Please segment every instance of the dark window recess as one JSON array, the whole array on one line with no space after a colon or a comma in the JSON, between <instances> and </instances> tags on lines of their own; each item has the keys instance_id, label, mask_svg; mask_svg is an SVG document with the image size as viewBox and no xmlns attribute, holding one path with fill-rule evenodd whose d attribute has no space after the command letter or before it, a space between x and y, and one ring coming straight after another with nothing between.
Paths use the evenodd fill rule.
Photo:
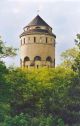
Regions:
<instances>
[{"instance_id":1,"label":"dark window recess","mask_svg":"<svg viewBox=\"0 0 80 126\"><path fill-rule=\"evenodd\" d=\"M36 37L34 37L34 42L36 42Z\"/></svg>"},{"instance_id":2,"label":"dark window recess","mask_svg":"<svg viewBox=\"0 0 80 126\"><path fill-rule=\"evenodd\" d=\"M48 41L47 36L46 38L46 44Z\"/></svg>"},{"instance_id":3,"label":"dark window recess","mask_svg":"<svg viewBox=\"0 0 80 126\"><path fill-rule=\"evenodd\" d=\"M40 56L36 56L35 58L34 56L34 61L41 61L41 57Z\"/></svg>"},{"instance_id":4,"label":"dark window recess","mask_svg":"<svg viewBox=\"0 0 80 126\"><path fill-rule=\"evenodd\" d=\"M52 59L49 55L46 59L46 61L52 62Z\"/></svg>"},{"instance_id":5,"label":"dark window recess","mask_svg":"<svg viewBox=\"0 0 80 126\"><path fill-rule=\"evenodd\" d=\"M25 43L25 37L24 39L24 45Z\"/></svg>"},{"instance_id":6,"label":"dark window recess","mask_svg":"<svg viewBox=\"0 0 80 126\"><path fill-rule=\"evenodd\" d=\"M24 59L24 61L30 61L30 58L26 56Z\"/></svg>"},{"instance_id":7,"label":"dark window recess","mask_svg":"<svg viewBox=\"0 0 80 126\"><path fill-rule=\"evenodd\" d=\"M40 27L36 27L36 29L40 29Z\"/></svg>"}]
</instances>

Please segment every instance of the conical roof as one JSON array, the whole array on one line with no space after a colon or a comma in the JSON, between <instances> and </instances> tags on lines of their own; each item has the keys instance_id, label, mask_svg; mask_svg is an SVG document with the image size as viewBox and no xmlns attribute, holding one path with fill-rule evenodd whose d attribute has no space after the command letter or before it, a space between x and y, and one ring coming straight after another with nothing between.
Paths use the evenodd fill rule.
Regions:
<instances>
[{"instance_id":1,"label":"conical roof","mask_svg":"<svg viewBox=\"0 0 80 126\"><path fill-rule=\"evenodd\" d=\"M44 34L48 35L53 36L56 38L56 35L52 33L52 28L41 18L38 14L28 25L24 27L24 32L19 36L21 37L26 35L37 34ZM25 30L25 28L30 27L32 26L44 26L49 27L44 29L38 28L40 29L35 28L33 29L29 29ZM49 29L49 28L51 28L51 33Z\"/></svg>"},{"instance_id":2,"label":"conical roof","mask_svg":"<svg viewBox=\"0 0 80 126\"><path fill-rule=\"evenodd\" d=\"M45 26L50 27L38 14L27 26Z\"/></svg>"}]
</instances>

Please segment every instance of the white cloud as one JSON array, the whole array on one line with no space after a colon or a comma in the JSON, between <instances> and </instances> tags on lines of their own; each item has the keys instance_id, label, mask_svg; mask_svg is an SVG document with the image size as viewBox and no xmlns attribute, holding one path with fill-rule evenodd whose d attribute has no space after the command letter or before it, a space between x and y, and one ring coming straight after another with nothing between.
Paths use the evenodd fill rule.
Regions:
<instances>
[{"instance_id":1,"label":"white cloud","mask_svg":"<svg viewBox=\"0 0 80 126\"><path fill-rule=\"evenodd\" d=\"M36 3L40 2L44 2L42 3L46 2L50 2L48 3L53 2L63 2L70 1L68 2L73 1L75 2L80 0L6 0L9 2L20 2L24 3L31 2L38 2Z\"/></svg>"},{"instance_id":2,"label":"white cloud","mask_svg":"<svg viewBox=\"0 0 80 126\"><path fill-rule=\"evenodd\" d=\"M17 14L21 11L17 8L14 8L12 11L13 13Z\"/></svg>"}]
</instances>

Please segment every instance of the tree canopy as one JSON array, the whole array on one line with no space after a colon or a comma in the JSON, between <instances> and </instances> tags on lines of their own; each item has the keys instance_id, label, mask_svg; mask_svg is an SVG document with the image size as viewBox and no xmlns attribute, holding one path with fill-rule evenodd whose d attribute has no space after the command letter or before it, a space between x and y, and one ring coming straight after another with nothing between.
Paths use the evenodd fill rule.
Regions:
<instances>
[{"instance_id":1,"label":"tree canopy","mask_svg":"<svg viewBox=\"0 0 80 126\"><path fill-rule=\"evenodd\" d=\"M62 53L63 60L64 58L63 64L60 65L55 68L44 68L46 67L35 69L36 68L32 68L26 69L28 68L16 68L10 69L12 68L7 68L4 62L0 61L0 126L67 126L65 125L72 126L80 126L80 46L80 37L78 33L78 36L77 47L67 50ZM12 49L7 53L6 49L10 47L6 47L4 43L1 41L0 48L0 58L9 56L13 56L16 54L14 48L12 52ZM67 63L67 66L64 62L65 61L71 61Z\"/></svg>"},{"instance_id":2,"label":"tree canopy","mask_svg":"<svg viewBox=\"0 0 80 126\"><path fill-rule=\"evenodd\" d=\"M5 44L2 40L0 36L0 59L3 58L10 56L10 57L15 56L16 56L16 53L17 49L7 46Z\"/></svg>"}]
</instances>

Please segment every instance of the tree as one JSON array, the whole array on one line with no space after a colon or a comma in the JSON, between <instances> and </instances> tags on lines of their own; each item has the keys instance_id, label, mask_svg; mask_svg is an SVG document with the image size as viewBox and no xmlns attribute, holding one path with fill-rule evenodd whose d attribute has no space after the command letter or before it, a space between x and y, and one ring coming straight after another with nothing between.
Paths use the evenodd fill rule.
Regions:
<instances>
[{"instance_id":1,"label":"tree","mask_svg":"<svg viewBox=\"0 0 80 126\"><path fill-rule=\"evenodd\" d=\"M22 112L21 114L17 116L16 114L16 116L12 118L11 116L7 116L5 119L3 126L29 126L29 123L26 117Z\"/></svg>"},{"instance_id":2,"label":"tree","mask_svg":"<svg viewBox=\"0 0 80 126\"><path fill-rule=\"evenodd\" d=\"M10 97L9 90L9 86L11 85L7 85L5 77L8 73L9 71L4 62L2 61L1 60L3 58L10 56L15 56L16 54L16 49L14 49L11 47L5 46L5 43L1 40L1 36L0 38L0 121L1 123L3 121L5 117L9 112L10 107L8 103Z\"/></svg>"},{"instance_id":3,"label":"tree","mask_svg":"<svg viewBox=\"0 0 80 126\"><path fill-rule=\"evenodd\" d=\"M35 117L39 117L42 115L45 117L49 117L49 115L52 115L54 117L61 118L66 122L70 122L68 121L71 117L71 116L68 110L66 107L68 104L68 91L72 82L72 80L75 76L75 74L71 69L67 69L58 67L55 70L54 68L48 69L44 68L36 70L34 69L17 69L10 71L10 73L6 76L7 80L7 83L11 85L10 87L11 95L10 103L11 109L11 115L14 116L19 115L21 112L25 114L27 113L31 118ZM42 120L44 121L40 123L42 124L41 125L47 121ZM37 123L39 122L34 122L35 120L34 118L33 123ZM46 123L50 123L52 122L49 122L48 122ZM49 118L47 119L50 121ZM62 123L61 121L60 123Z\"/></svg>"},{"instance_id":4,"label":"tree","mask_svg":"<svg viewBox=\"0 0 80 126\"><path fill-rule=\"evenodd\" d=\"M73 63L74 63L75 58L77 57L79 53L79 49L76 47L69 49L63 52L62 52L61 56L63 63L62 61L61 66L68 68L69 66L71 68Z\"/></svg>"},{"instance_id":5,"label":"tree","mask_svg":"<svg viewBox=\"0 0 80 126\"><path fill-rule=\"evenodd\" d=\"M75 58L74 64L72 66L73 70L78 72L79 77L80 79L80 34L77 34L77 39L75 39L75 43L77 46L79 50L78 54Z\"/></svg>"},{"instance_id":6,"label":"tree","mask_svg":"<svg viewBox=\"0 0 80 126\"><path fill-rule=\"evenodd\" d=\"M5 44L2 40L0 36L0 59L3 58L10 56L11 57L16 55L16 53L17 49L11 47L5 46Z\"/></svg>"},{"instance_id":7,"label":"tree","mask_svg":"<svg viewBox=\"0 0 80 126\"><path fill-rule=\"evenodd\" d=\"M76 74L76 75L72 80L72 84L71 84L69 89L68 92L68 102L69 100L67 107L69 111L72 116L73 119L72 122L73 123L75 124L76 122L76 125L80 125L80 112L79 114L80 110L80 34L77 34L77 40L75 40L75 45L76 43L78 50L79 48L78 54L76 57L75 55L74 62L72 65L73 72L74 70Z\"/></svg>"},{"instance_id":8,"label":"tree","mask_svg":"<svg viewBox=\"0 0 80 126\"><path fill-rule=\"evenodd\" d=\"M1 123L4 119L9 110L8 102L9 94L9 89L7 84L6 83L5 79L5 75L8 74L8 70L5 65L4 62L0 61L0 121Z\"/></svg>"},{"instance_id":9,"label":"tree","mask_svg":"<svg viewBox=\"0 0 80 126\"><path fill-rule=\"evenodd\" d=\"M77 39L75 39L75 43L78 47L80 50L80 34L78 34L76 35Z\"/></svg>"},{"instance_id":10,"label":"tree","mask_svg":"<svg viewBox=\"0 0 80 126\"><path fill-rule=\"evenodd\" d=\"M77 66L79 68L78 71L80 68L79 69L80 65L80 34L77 34L76 37L75 41L75 45L78 45L73 48L67 50L63 52L62 52L61 56L62 60L62 63L59 65L66 68L70 67L68 68L71 68L73 67L73 69L77 70L77 68L73 66ZM76 63L78 64L75 64Z\"/></svg>"},{"instance_id":11,"label":"tree","mask_svg":"<svg viewBox=\"0 0 80 126\"><path fill-rule=\"evenodd\" d=\"M15 56L16 55L16 51L18 50L14 48L11 47L5 46L5 43L2 40L0 36L0 103L1 101L6 101L7 98L6 98L7 95L9 90L7 90L8 89L8 85L6 84L5 77L6 74L8 74L8 71L9 71L5 64L3 61L1 61L2 58L5 58L9 56L11 57L11 56ZM5 94L6 93L6 94ZM4 94L5 94L5 95Z\"/></svg>"},{"instance_id":12,"label":"tree","mask_svg":"<svg viewBox=\"0 0 80 126\"><path fill-rule=\"evenodd\" d=\"M13 117L7 116L5 119L4 123L1 125L6 126L64 126L64 124L63 120L59 118L55 118L51 116L45 117L46 116L34 117L32 118L27 115L25 115L22 113Z\"/></svg>"}]
</instances>

